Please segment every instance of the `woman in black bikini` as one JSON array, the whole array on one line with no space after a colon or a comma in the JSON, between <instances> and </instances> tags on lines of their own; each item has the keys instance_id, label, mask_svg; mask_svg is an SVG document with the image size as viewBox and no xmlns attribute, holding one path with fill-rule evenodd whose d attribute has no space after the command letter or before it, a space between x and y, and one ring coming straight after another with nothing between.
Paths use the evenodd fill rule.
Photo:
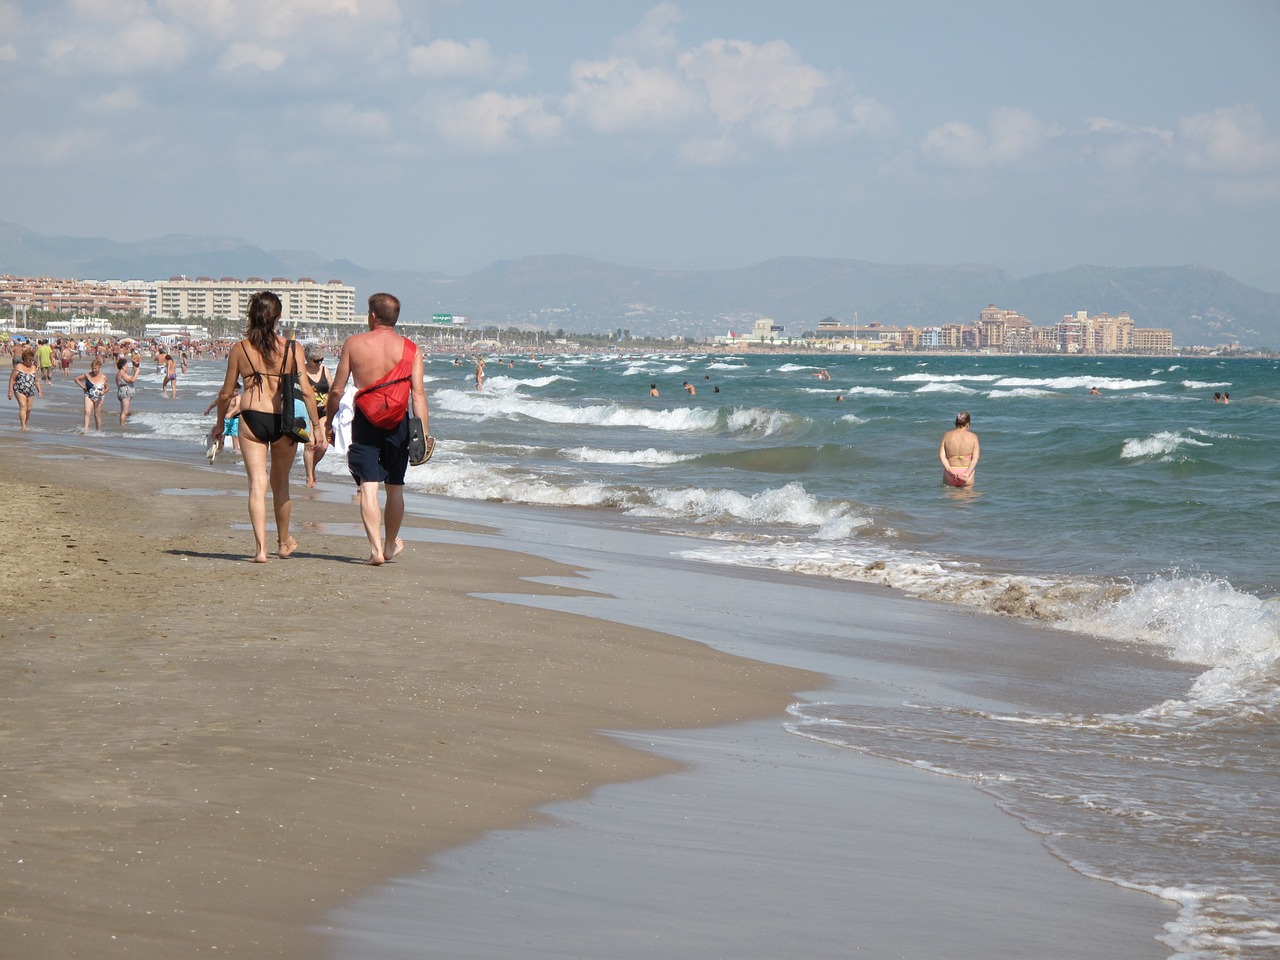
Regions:
<instances>
[{"instance_id":1,"label":"woman in black bikini","mask_svg":"<svg viewBox=\"0 0 1280 960\"><path fill-rule=\"evenodd\" d=\"M320 345L314 343L307 346L305 351L306 363L305 367L306 379L310 380L312 387L316 394L316 403L319 416L323 422L327 414L327 401L330 388L330 378L327 369L323 364L324 350ZM327 448L317 447L313 444L307 444L304 448L303 454L306 477L306 486L310 488L316 485L315 467L323 457Z\"/></svg>"},{"instance_id":2,"label":"woman in black bikini","mask_svg":"<svg viewBox=\"0 0 1280 960\"><path fill-rule=\"evenodd\" d=\"M305 363L301 345L279 335L276 328L282 312L281 300L275 294L265 290L250 298L246 334L229 352L224 383L219 394L212 439L220 443L229 404L242 382L240 421L241 451L249 483L248 507L257 550L250 562L267 562L266 523L266 490L271 489L278 541L277 555L283 559L293 553L298 544L289 531L291 512L289 474L296 456L296 443L283 433L281 419L282 402L280 376L283 371L301 370ZM323 449L327 442L322 430L310 379L299 377L315 444Z\"/></svg>"}]
</instances>

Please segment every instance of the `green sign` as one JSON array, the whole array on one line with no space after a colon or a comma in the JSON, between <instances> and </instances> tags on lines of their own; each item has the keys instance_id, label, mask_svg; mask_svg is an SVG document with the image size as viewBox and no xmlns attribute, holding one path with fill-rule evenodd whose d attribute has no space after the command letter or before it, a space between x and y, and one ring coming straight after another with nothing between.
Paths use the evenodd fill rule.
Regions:
<instances>
[{"instance_id":1,"label":"green sign","mask_svg":"<svg viewBox=\"0 0 1280 960\"><path fill-rule=\"evenodd\" d=\"M453 316L450 314L433 314L432 318L432 322L436 324L451 324L453 320Z\"/></svg>"}]
</instances>

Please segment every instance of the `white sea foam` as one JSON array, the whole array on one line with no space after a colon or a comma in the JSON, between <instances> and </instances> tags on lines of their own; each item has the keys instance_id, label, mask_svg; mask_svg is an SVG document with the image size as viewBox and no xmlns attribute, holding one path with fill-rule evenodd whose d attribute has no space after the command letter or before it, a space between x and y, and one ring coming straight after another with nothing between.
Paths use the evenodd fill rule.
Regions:
<instances>
[{"instance_id":1,"label":"white sea foam","mask_svg":"<svg viewBox=\"0 0 1280 960\"><path fill-rule=\"evenodd\" d=\"M1115 391L1140 389L1161 386L1166 382L1159 380L1135 380L1122 378L1073 376L1044 378L1012 377L999 378L996 387L1042 387L1058 390L1076 390L1094 387Z\"/></svg>"},{"instance_id":2,"label":"white sea foam","mask_svg":"<svg viewBox=\"0 0 1280 960\"><path fill-rule=\"evenodd\" d=\"M1023 387L1011 389L998 389L989 391L986 396L993 399L1014 397L1031 398L1050 397L1055 395L1053 391L1036 388Z\"/></svg>"},{"instance_id":3,"label":"white sea foam","mask_svg":"<svg viewBox=\"0 0 1280 960\"><path fill-rule=\"evenodd\" d=\"M898 392L875 387L869 387L853 386L844 392L848 395L857 395L891 397L898 396Z\"/></svg>"},{"instance_id":4,"label":"white sea foam","mask_svg":"<svg viewBox=\"0 0 1280 960\"><path fill-rule=\"evenodd\" d=\"M438 391L433 398L436 408L447 413L477 416L485 419L522 417L551 423L608 426L632 426L663 431L707 430L716 427L718 414L714 409L690 407L660 409L616 404L601 404L581 406L523 398L513 395L488 395L459 391Z\"/></svg>"},{"instance_id":5,"label":"white sea foam","mask_svg":"<svg viewBox=\"0 0 1280 960\"><path fill-rule=\"evenodd\" d=\"M800 483L790 483L783 487L770 489L750 496L731 490L698 488L658 489L649 491L646 501L633 506L627 511L634 516L668 518L703 524L715 524L728 522L767 525L779 525L810 528L818 538L842 539L857 528L871 522L868 518L856 515L849 504L819 501L807 493Z\"/></svg>"},{"instance_id":6,"label":"white sea foam","mask_svg":"<svg viewBox=\"0 0 1280 960\"><path fill-rule=\"evenodd\" d=\"M1212 382L1189 380L1183 380L1180 385L1189 389L1201 390L1219 388L1226 388L1232 386L1232 383L1228 381L1224 382Z\"/></svg>"},{"instance_id":7,"label":"white sea foam","mask_svg":"<svg viewBox=\"0 0 1280 960\"><path fill-rule=\"evenodd\" d=\"M754 408L735 408L727 417L727 427L731 433L757 438L770 436L791 427L802 424L805 420L795 415L772 409Z\"/></svg>"},{"instance_id":8,"label":"white sea foam","mask_svg":"<svg viewBox=\"0 0 1280 960\"><path fill-rule=\"evenodd\" d=\"M1187 696L1197 703L1236 703L1246 689L1261 682L1273 692L1263 699L1256 692L1247 706L1280 720L1280 692L1274 684L1280 673L1280 597L1268 600L1237 591L1227 581L1167 575L1136 585L1077 578L990 574L975 565L918 554L873 541L832 542L771 540L710 546L681 551L681 557L708 562L756 567L884 585L918 597L967 606L1129 643L1140 642L1159 647L1172 659L1207 668ZM1162 705L1162 709L1177 709L1180 701Z\"/></svg>"},{"instance_id":9,"label":"white sea foam","mask_svg":"<svg viewBox=\"0 0 1280 960\"><path fill-rule=\"evenodd\" d=\"M558 374L544 376L528 379L523 379L505 375L496 375L487 377L485 381L485 388L501 392L515 390L525 387L533 388L544 387L558 381L574 382L574 378Z\"/></svg>"},{"instance_id":10,"label":"white sea foam","mask_svg":"<svg viewBox=\"0 0 1280 960\"><path fill-rule=\"evenodd\" d=\"M1146 438L1130 438L1125 441L1120 455L1122 459L1135 459L1157 457L1163 460L1170 460L1180 447L1186 446L1201 447L1211 447L1212 444L1199 441L1176 432L1163 431Z\"/></svg>"},{"instance_id":11,"label":"white sea foam","mask_svg":"<svg viewBox=\"0 0 1280 960\"><path fill-rule=\"evenodd\" d=\"M563 449L560 454L566 459L588 463L615 464L631 464L645 466L655 466L668 465L696 459L696 455L675 453L668 451L660 451L652 447L645 450L608 450L585 447Z\"/></svg>"},{"instance_id":12,"label":"white sea foam","mask_svg":"<svg viewBox=\"0 0 1280 960\"><path fill-rule=\"evenodd\" d=\"M785 363L778 367L774 368L776 372L789 372L810 371L819 369L818 366L793 363Z\"/></svg>"},{"instance_id":13,"label":"white sea foam","mask_svg":"<svg viewBox=\"0 0 1280 960\"><path fill-rule=\"evenodd\" d=\"M966 382L993 382L1001 379L1000 375L990 374L969 374L945 375L922 373L900 375L894 378L895 382L953 383Z\"/></svg>"},{"instance_id":14,"label":"white sea foam","mask_svg":"<svg viewBox=\"0 0 1280 960\"><path fill-rule=\"evenodd\" d=\"M926 383L916 389L915 393L950 393L966 395L970 395L980 392L975 389L955 382L946 382L937 381Z\"/></svg>"}]
</instances>

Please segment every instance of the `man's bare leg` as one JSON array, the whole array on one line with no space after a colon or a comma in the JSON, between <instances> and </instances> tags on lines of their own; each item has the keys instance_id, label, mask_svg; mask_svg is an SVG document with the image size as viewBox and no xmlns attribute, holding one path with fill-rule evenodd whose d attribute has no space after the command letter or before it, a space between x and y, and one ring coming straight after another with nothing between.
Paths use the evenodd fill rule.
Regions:
<instances>
[{"instance_id":1,"label":"man's bare leg","mask_svg":"<svg viewBox=\"0 0 1280 960\"><path fill-rule=\"evenodd\" d=\"M385 539L383 549L384 559L388 561L392 559L404 550L404 541L397 536L402 523L405 511L404 494L404 486L387 484L386 489L386 500L384 520L385 524Z\"/></svg>"},{"instance_id":2,"label":"man's bare leg","mask_svg":"<svg viewBox=\"0 0 1280 960\"><path fill-rule=\"evenodd\" d=\"M383 549L382 528L382 513L378 502L379 482L364 482L359 485L358 496L362 521L370 546L370 557L364 562L368 565L382 565L386 559Z\"/></svg>"}]
</instances>

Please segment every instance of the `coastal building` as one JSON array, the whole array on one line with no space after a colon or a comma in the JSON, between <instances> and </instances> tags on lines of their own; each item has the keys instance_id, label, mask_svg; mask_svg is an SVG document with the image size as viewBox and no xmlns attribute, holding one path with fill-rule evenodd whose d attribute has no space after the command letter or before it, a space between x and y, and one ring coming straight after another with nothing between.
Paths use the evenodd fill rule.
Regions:
<instances>
[{"instance_id":1,"label":"coastal building","mask_svg":"<svg viewBox=\"0 0 1280 960\"><path fill-rule=\"evenodd\" d=\"M0 307L12 312L15 323L19 314L25 319L28 310L74 314L95 314L99 313L128 314L135 311L142 313L147 309L147 295L138 286L143 281L105 281L42 277L21 277L6 275L0 277Z\"/></svg>"},{"instance_id":2,"label":"coastal building","mask_svg":"<svg viewBox=\"0 0 1280 960\"><path fill-rule=\"evenodd\" d=\"M306 277L295 280L279 277L268 280L258 277L250 277L244 280L230 277L214 278L175 276L166 281L155 281L147 314L159 320L201 319L210 320L236 320L245 316L250 298L261 290L270 290L282 298L282 322L299 326L350 322L355 315L355 288L335 279L322 284Z\"/></svg>"},{"instance_id":3,"label":"coastal building","mask_svg":"<svg viewBox=\"0 0 1280 960\"><path fill-rule=\"evenodd\" d=\"M19 313L25 321L27 311L34 310L74 314L133 314L161 320L242 320L251 295L267 288L281 296L284 322L299 325L335 324L350 323L355 317L355 287L334 279L322 284L305 277L299 279L250 277L245 279L177 276L164 280L86 280L61 278L0 276L0 308L11 310L16 324Z\"/></svg>"}]
</instances>

